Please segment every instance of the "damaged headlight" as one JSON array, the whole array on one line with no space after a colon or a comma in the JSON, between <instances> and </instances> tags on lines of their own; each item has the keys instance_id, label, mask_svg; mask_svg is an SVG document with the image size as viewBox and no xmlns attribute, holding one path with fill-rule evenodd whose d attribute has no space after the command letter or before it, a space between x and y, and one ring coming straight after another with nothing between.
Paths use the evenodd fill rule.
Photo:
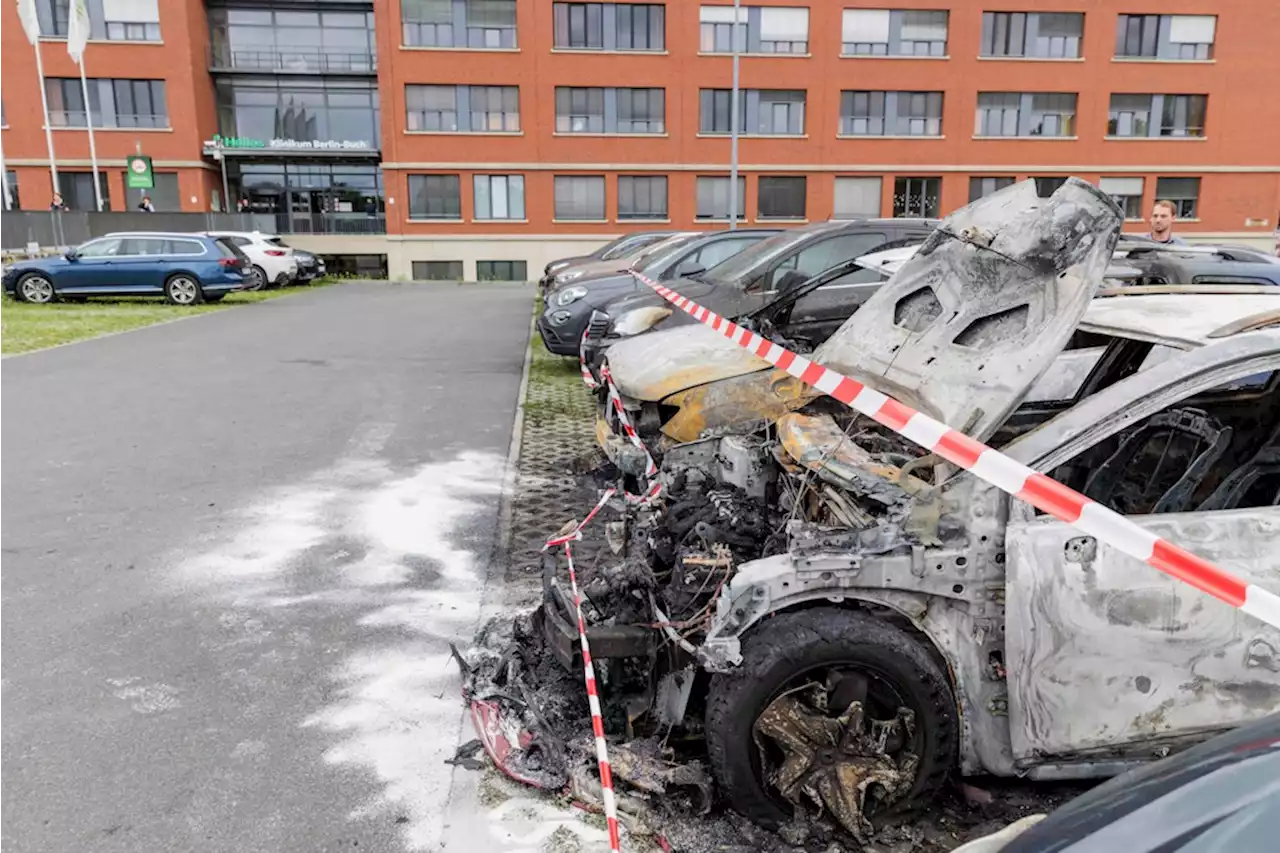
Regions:
<instances>
[{"instance_id":1,"label":"damaged headlight","mask_svg":"<svg viewBox=\"0 0 1280 853\"><path fill-rule=\"evenodd\" d=\"M648 330L671 315L673 310L665 307L651 306L632 310L624 314L616 320L613 326L613 332L622 337L638 335Z\"/></svg>"},{"instance_id":2,"label":"damaged headlight","mask_svg":"<svg viewBox=\"0 0 1280 853\"><path fill-rule=\"evenodd\" d=\"M575 286L564 289L554 297L558 306L562 307L567 306L583 298L588 292L586 288L581 286Z\"/></svg>"},{"instance_id":3,"label":"damaged headlight","mask_svg":"<svg viewBox=\"0 0 1280 853\"><path fill-rule=\"evenodd\" d=\"M562 284L576 279L584 275L584 271L580 270L572 270L556 274L555 279L556 282Z\"/></svg>"}]
</instances>

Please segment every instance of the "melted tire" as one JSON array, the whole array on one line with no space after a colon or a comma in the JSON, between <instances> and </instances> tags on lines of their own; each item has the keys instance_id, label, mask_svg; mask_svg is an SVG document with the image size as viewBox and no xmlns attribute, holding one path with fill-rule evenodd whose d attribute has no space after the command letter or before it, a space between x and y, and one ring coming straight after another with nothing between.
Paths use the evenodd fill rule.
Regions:
<instances>
[{"instance_id":1,"label":"melted tire","mask_svg":"<svg viewBox=\"0 0 1280 853\"><path fill-rule=\"evenodd\" d=\"M768 829L776 829L792 817L782 800L761 777L753 734L755 721L789 681L806 670L827 665L866 665L881 679L891 684L915 714L916 731L921 739L919 771L910 793L890 809L896 813L928 800L942 787L957 759L958 724L954 695L947 675L920 641L905 631L864 612L827 607L780 614L750 631L742 643L743 664L734 673L714 675L710 685L706 718L706 735L711 768L722 794L734 810Z\"/></svg>"}]
</instances>

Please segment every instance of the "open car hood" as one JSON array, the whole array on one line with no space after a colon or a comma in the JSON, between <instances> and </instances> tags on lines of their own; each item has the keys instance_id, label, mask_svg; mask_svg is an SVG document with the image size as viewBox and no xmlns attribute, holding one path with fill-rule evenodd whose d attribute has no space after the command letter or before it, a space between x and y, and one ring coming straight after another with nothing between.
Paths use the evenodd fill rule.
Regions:
<instances>
[{"instance_id":1,"label":"open car hood","mask_svg":"<svg viewBox=\"0 0 1280 853\"><path fill-rule=\"evenodd\" d=\"M972 203L947 217L910 260L814 353L814 359L925 412L979 440L987 439L1016 407L1065 346L1103 278L1120 231L1121 213L1108 196L1082 180L1071 178L1048 198L1037 197L1034 180L1026 180Z\"/></svg>"},{"instance_id":2,"label":"open car hood","mask_svg":"<svg viewBox=\"0 0 1280 853\"><path fill-rule=\"evenodd\" d=\"M637 400L657 402L685 389L766 369L771 365L701 324L666 329L621 340L609 347L607 359L611 374L620 393Z\"/></svg>"}]
</instances>

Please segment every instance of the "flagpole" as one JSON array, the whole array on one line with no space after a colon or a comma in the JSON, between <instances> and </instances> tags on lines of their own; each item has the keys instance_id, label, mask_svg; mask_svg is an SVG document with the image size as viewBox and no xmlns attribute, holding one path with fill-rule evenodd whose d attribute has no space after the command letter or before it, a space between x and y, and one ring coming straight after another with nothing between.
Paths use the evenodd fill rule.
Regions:
<instances>
[{"instance_id":1,"label":"flagpole","mask_svg":"<svg viewBox=\"0 0 1280 853\"><path fill-rule=\"evenodd\" d=\"M3 209L9 212L12 208L12 197L8 181L7 170L5 167L2 140L0 136L0 175L3 181Z\"/></svg>"},{"instance_id":2,"label":"flagpole","mask_svg":"<svg viewBox=\"0 0 1280 853\"><path fill-rule=\"evenodd\" d=\"M97 211L102 212L103 208L103 202L98 163L96 155L95 134L92 119L91 106L84 64L84 58L82 54L78 63L83 96L86 112L86 118L96 206Z\"/></svg>"},{"instance_id":3,"label":"flagpole","mask_svg":"<svg viewBox=\"0 0 1280 853\"><path fill-rule=\"evenodd\" d=\"M58 174L48 106L48 102L39 41L35 41L33 45L35 52L38 80L44 118L44 127L50 163L50 169L53 185L53 192L60 193Z\"/></svg>"}]
</instances>

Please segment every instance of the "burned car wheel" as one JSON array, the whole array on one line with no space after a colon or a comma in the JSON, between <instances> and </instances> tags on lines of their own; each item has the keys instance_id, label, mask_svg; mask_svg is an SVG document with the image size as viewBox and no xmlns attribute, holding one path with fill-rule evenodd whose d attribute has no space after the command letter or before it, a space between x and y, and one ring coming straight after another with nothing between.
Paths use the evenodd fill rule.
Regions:
<instances>
[{"instance_id":1,"label":"burned car wheel","mask_svg":"<svg viewBox=\"0 0 1280 853\"><path fill-rule=\"evenodd\" d=\"M778 828L799 811L806 814L825 813L862 841L871 829L870 818L900 810L933 794L943 783L955 761L958 727L953 694L947 675L921 642L905 631L867 613L826 607L780 614L743 638L743 663L735 673L715 675L709 689L706 732L710 762L721 791L735 810L767 828Z\"/></svg>"}]
</instances>

